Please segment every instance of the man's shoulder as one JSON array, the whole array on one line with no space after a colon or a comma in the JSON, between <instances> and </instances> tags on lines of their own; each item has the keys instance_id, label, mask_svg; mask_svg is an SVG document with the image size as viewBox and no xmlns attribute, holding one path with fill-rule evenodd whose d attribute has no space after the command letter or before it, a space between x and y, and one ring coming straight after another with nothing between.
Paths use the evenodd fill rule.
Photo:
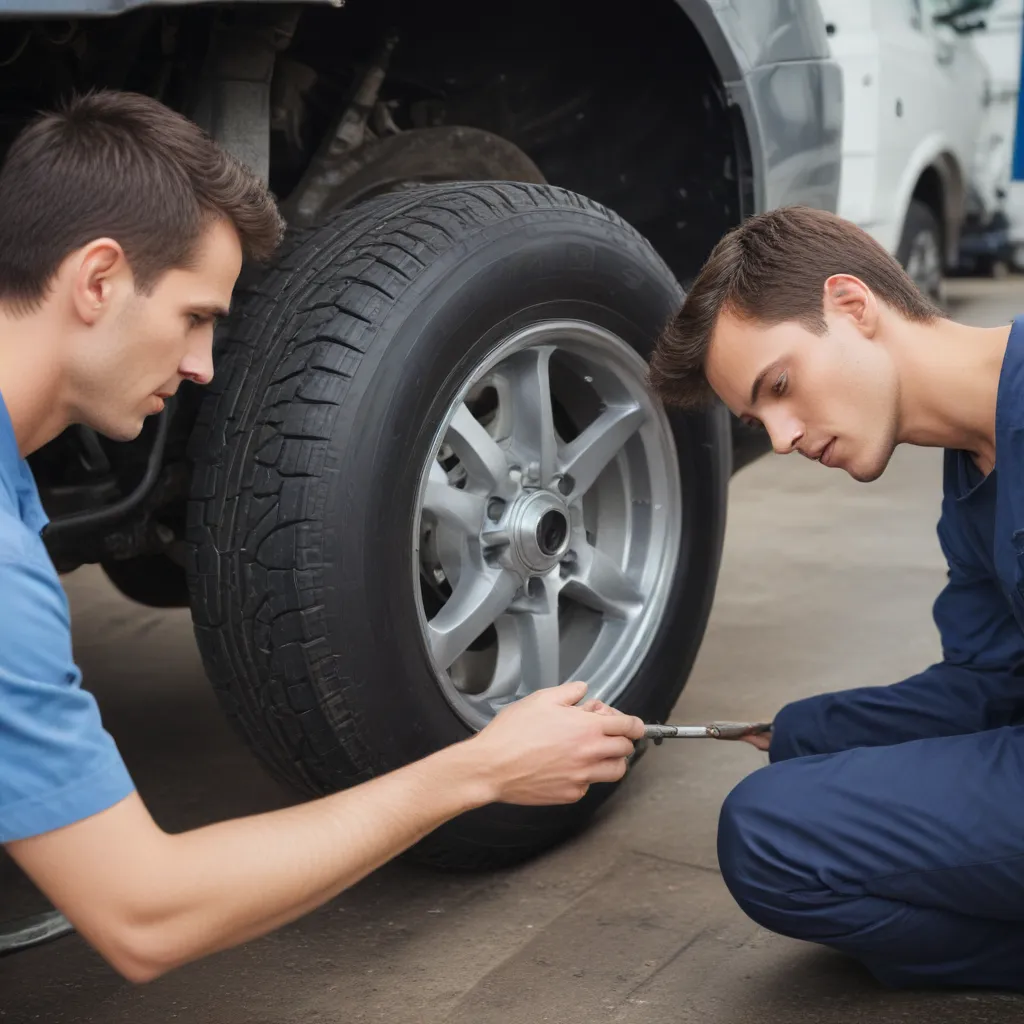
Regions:
<instances>
[{"instance_id":1,"label":"man's shoulder","mask_svg":"<svg viewBox=\"0 0 1024 1024\"><path fill-rule=\"evenodd\" d=\"M42 541L14 512L0 502L0 621L0 647L9 652L14 648L20 648L27 642L37 642L41 637L67 634L70 628L67 600L58 575ZM5 660L0 650L0 664Z\"/></svg>"},{"instance_id":2,"label":"man's shoulder","mask_svg":"<svg viewBox=\"0 0 1024 1024\"><path fill-rule=\"evenodd\" d=\"M18 567L30 567L38 570L49 570L56 578L56 573L52 566L41 538L23 521L17 506L2 486L0 486L0 575L17 575Z\"/></svg>"},{"instance_id":3,"label":"man's shoulder","mask_svg":"<svg viewBox=\"0 0 1024 1024\"><path fill-rule=\"evenodd\" d=\"M1021 434L1024 429L1024 316L1016 316L1012 322L998 381L996 418L997 450L1000 439L1004 444L1010 439L1022 444Z\"/></svg>"},{"instance_id":4,"label":"man's shoulder","mask_svg":"<svg viewBox=\"0 0 1024 1024\"><path fill-rule=\"evenodd\" d=\"M60 828L106 809L129 794L134 786L114 742L103 726L94 697L80 686L81 676L73 657L68 603L57 573L39 535L21 519L21 512L0 505L0 845Z\"/></svg>"},{"instance_id":5,"label":"man's shoulder","mask_svg":"<svg viewBox=\"0 0 1024 1024\"><path fill-rule=\"evenodd\" d=\"M15 567L33 559L35 553L32 535L15 511L0 496L0 571L9 566Z\"/></svg>"}]
</instances>

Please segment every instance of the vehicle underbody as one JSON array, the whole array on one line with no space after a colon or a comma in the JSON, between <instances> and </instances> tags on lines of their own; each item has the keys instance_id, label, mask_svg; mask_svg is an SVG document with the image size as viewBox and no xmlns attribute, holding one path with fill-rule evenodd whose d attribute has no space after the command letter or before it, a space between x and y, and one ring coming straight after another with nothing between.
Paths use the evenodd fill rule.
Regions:
<instances>
[{"instance_id":1,"label":"vehicle underbody","mask_svg":"<svg viewBox=\"0 0 1024 1024\"><path fill-rule=\"evenodd\" d=\"M718 577L730 473L765 449L720 407L692 414L664 409L643 383L651 346L716 241L760 203L798 197L829 203L837 153L827 95L788 122L761 67L758 117L723 76L694 25L674 0L644 0L627 20L598 13L580 0L554 5L528 0L511 11L462 1L350 3L153 4L108 17L0 21L0 150L30 117L72 93L105 87L146 93L191 117L270 182L289 228L269 267L243 267L230 316L214 338L215 381L205 390L186 384L132 443L115 443L76 425L29 458L50 522L43 535L59 572L97 563L123 595L151 607L189 606L201 658L223 711L272 774L308 796L334 792L471 735L512 700L569 678L587 678L591 694L647 721L663 721L680 695L700 645ZM490 807L460 818L426 839L409 855L436 865L477 867L517 862L574 833L616 787L597 787L571 809ZM780 76L815 98L825 29L808 17L805 66L776 55ZM762 113L776 126L779 175L755 182L748 130Z\"/></svg>"},{"instance_id":2,"label":"vehicle underbody","mask_svg":"<svg viewBox=\"0 0 1024 1024\"><path fill-rule=\"evenodd\" d=\"M333 208L424 181L479 177L545 180L588 196L615 210L648 238L685 286L714 241L749 208L751 187L743 132L699 36L671 0L646 0L644 18L594 17L584 3L519 5L513 14L468 3L352 3L341 9L295 5L151 7L113 18L0 23L0 145L4 150L27 117L74 91L106 87L143 91L194 117L265 172L291 223L313 223L329 201ZM182 392L170 424L150 423L138 442L114 445L85 428L71 429L31 459L51 523L47 540L59 569L161 555L180 567L189 473L185 447L198 396ZM184 603L187 591L168 568L167 603Z\"/></svg>"}]
</instances>

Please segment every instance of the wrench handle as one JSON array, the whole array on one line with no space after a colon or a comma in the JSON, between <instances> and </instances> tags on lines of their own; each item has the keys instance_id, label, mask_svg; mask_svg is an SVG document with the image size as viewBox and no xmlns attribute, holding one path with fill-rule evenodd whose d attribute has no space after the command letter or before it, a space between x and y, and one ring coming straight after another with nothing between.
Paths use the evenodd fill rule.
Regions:
<instances>
[{"instance_id":1,"label":"wrench handle","mask_svg":"<svg viewBox=\"0 0 1024 1024\"><path fill-rule=\"evenodd\" d=\"M749 735L762 734L771 730L771 723L711 723L706 725L687 725L653 724L645 725L645 738L657 740L672 738L693 738L736 739Z\"/></svg>"}]
</instances>

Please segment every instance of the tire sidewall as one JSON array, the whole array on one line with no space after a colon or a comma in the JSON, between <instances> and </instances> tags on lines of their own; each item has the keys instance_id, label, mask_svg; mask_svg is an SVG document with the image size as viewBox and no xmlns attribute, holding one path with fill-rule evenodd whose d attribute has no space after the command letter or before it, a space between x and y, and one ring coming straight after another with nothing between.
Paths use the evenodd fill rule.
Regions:
<instances>
[{"instance_id":1,"label":"tire sidewall","mask_svg":"<svg viewBox=\"0 0 1024 1024\"><path fill-rule=\"evenodd\" d=\"M897 260L904 269L908 269L913 244L920 234L927 231L933 237L940 261L939 274L933 289L921 288L922 292L934 301L941 301L943 284L942 253L942 236L939 221L932 209L927 204L915 199L909 205L903 227L897 253ZM915 280L915 285L921 286Z\"/></svg>"}]
</instances>

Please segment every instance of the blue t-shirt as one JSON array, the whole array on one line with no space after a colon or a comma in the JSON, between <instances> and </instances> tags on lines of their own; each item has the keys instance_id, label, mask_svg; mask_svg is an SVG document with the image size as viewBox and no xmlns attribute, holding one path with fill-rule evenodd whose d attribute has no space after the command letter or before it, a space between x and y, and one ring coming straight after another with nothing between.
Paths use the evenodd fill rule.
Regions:
<instances>
[{"instance_id":1,"label":"blue t-shirt","mask_svg":"<svg viewBox=\"0 0 1024 1024\"><path fill-rule=\"evenodd\" d=\"M0 397L0 844L60 828L106 809L132 793L134 786L112 738L103 728L94 698L80 687L81 675L73 660L68 602L39 533L47 521L31 471L19 454L10 418Z\"/></svg>"}]
</instances>

